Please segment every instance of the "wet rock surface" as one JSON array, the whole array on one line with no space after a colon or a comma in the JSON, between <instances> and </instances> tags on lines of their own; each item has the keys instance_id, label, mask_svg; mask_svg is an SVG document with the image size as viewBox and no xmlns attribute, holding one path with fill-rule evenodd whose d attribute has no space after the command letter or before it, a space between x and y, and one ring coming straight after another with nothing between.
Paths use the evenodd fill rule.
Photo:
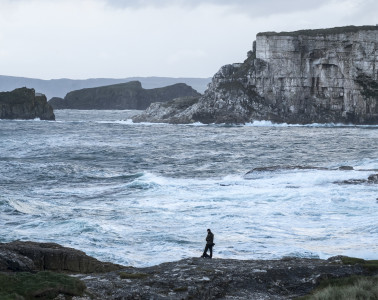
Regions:
<instances>
[{"instance_id":1,"label":"wet rock surface","mask_svg":"<svg viewBox=\"0 0 378 300\"><path fill-rule=\"evenodd\" d=\"M328 260L289 258L278 260L267 260L245 261L226 259L214 259L190 258L175 262L165 263L157 266L146 268L129 268L121 271L91 276L80 275L79 278L87 284L88 291L100 299L244 299L288 299L307 294L316 286L320 279L328 277L340 277L355 274L363 274L367 272L360 266L345 266L336 258Z\"/></svg>"},{"instance_id":2,"label":"wet rock surface","mask_svg":"<svg viewBox=\"0 0 378 300\"><path fill-rule=\"evenodd\" d=\"M378 174L372 174L366 179L350 179L342 181L335 182L335 183L340 184L378 184Z\"/></svg>"}]
</instances>

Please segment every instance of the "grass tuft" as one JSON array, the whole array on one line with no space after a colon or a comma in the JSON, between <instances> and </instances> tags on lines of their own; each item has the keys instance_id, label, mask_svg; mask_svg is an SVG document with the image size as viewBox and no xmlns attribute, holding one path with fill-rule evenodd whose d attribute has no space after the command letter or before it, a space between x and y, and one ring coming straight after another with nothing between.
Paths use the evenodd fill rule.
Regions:
<instances>
[{"instance_id":1,"label":"grass tuft","mask_svg":"<svg viewBox=\"0 0 378 300\"><path fill-rule=\"evenodd\" d=\"M43 271L35 274L24 272L8 274L0 273L0 299L10 299L14 300L25 299L53 299L60 294L64 294L70 296L82 296L86 287L84 283L78 279L64 274L60 274L51 272Z\"/></svg>"},{"instance_id":2,"label":"grass tuft","mask_svg":"<svg viewBox=\"0 0 378 300\"><path fill-rule=\"evenodd\" d=\"M143 273L133 273L119 272L120 278L123 279L143 279L149 276L149 274Z\"/></svg>"},{"instance_id":3,"label":"grass tuft","mask_svg":"<svg viewBox=\"0 0 378 300\"><path fill-rule=\"evenodd\" d=\"M335 279L326 280L321 283L320 287L315 290L312 294L298 299L302 300L353 300L357 299L366 300L378 300L378 276L371 277L359 276L352 276L350 277Z\"/></svg>"},{"instance_id":4,"label":"grass tuft","mask_svg":"<svg viewBox=\"0 0 378 300\"><path fill-rule=\"evenodd\" d=\"M188 291L188 287L185 286L183 287L174 288L173 290L175 292L187 292Z\"/></svg>"},{"instance_id":5,"label":"grass tuft","mask_svg":"<svg viewBox=\"0 0 378 300\"><path fill-rule=\"evenodd\" d=\"M342 255L341 260L344 265L352 265L359 264L369 271L371 272L375 272L378 271L378 260L366 260L358 258L343 256Z\"/></svg>"}]
</instances>

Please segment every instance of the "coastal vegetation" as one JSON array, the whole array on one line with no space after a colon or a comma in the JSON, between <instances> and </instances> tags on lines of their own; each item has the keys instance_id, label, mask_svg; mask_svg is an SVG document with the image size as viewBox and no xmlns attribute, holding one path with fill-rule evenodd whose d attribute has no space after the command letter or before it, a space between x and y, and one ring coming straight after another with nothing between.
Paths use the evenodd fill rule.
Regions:
<instances>
[{"instance_id":1,"label":"coastal vegetation","mask_svg":"<svg viewBox=\"0 0 378 300\"><path fill-rule=\"evenodd\" d=\"M46 271L42 271L35 274L27 272L13 273L0 273L0 299L7 300L39 299L52 299L61 294L69 296L82 296L86 288L85 284L81 280L67 275Z\"/></svg>"},{"instance_id":2,"label":"coastal vegetation","mask_svg":"<svg viewBox=\"0 0 378 300\"><path fill-rule=\"evenodd\" d=\"M334 299L346 300L361 299L378 300L378 275L367 276L357 275L340 278L326 278L321 279L319 285L310 295L298 298L298 300L336 300ZM378 270L378 260L365 260L360 258L341 256L340 258L343 265L360 265L369 273L376 274Z\"/></svg>"},{"instance_id":3,"label":"coastal vegetation","mask_svg":"<svg viewBox=\"0 0 378 300\"><path fill-rule=\"evenodd\" d=\"M298 300L347 300L363 299L376 300L378 299L378 276L352 276L343 278L323 280L318 287L311 295L299 298Z\"/></svg>"},{"instance_id":4,"label":"coastal vegetation","mask_svg":"<svg viewBox=\"0 0 378 300\"><path fill-rule=\"evenodd\" d=\"M321 29L309 29L301 30L290 32L261 32L256 35L259 36L291 36L296 37L302 35L310 36L325 35L335 34L352 33L357 32L363 30L378 30L378 26L371 25L368 25L364 26L351 26L337 27Z\"/></svg>"},{"instance_id":5,"label":"coastal vegetation","mask_svg":"<svg viewBox=\"0 0 378 300\"><path fill-rule=\"evenodd\" d=\"M365 96L367 98L373 98L378 99L378 81L375 80L369 76L364 74L359 74L356 79L356 82L362 87L362 91L361 94Z\"/></svg>"}]
</instances>

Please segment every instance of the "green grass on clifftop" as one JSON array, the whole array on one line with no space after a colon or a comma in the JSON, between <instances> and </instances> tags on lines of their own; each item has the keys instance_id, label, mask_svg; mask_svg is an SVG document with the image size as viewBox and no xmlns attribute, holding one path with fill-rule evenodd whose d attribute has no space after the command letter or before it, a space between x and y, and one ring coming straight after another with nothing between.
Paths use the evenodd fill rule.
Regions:
<instances>
[{"instance_id":1,"label":"green grass on clifftop","mask_svg":"<svg viewBox=\"0 0 378 300\"><path fill-rule=\"evenodd\" d=\"M353 300L357 299L364 300L378 300L378 276L369 277L367 276L353 276L349 277L335 279L331 279L323 280L320 285L311 295L299 298L297 300Z\"/></svg>"},{"instance_id":2,"label":"green grass on clifftop","mask_svg":"<svg viewBox=\"0 0 378 300\"><path fill-rule=\"evenodd\" d=\"M350 277L338 278L327 278L321 280L318 287L308 296L298 298L297 300L353 300L357 299L364 300L378 300L378 275L372 276L361 276L355 275ZM343 256L340 257L342 264L347 265L360 265L366 269L370 273L375 274L378 270L378 260L366 260L358 258Z\"/></svg>"},{"instance_id":3,"label":"green grass on clifftop","mask_svg":"<svg viewBox=\"0 0 378 300\"><path fill-rule=\"evenodd\" d=\"M378 26L345 26L343 27L338 27L322 29L315 29L301 30L290 32L261 32L256 35L259 36L301 36L299 35L311 36L324 35L337 34L350 33L357 32L363 30L378 30Z\"/></svg>"},{"instance_id":4,"label":"green grass on clifftop","mask_svg":"<svg viewBox=\"0 0 378 300\"><path fill-rule=\"evenodd\" d=\"M81 296L86 288L85 284L77 278L74 278L64 274L60 274L44 271L34 274L26 272L11 274L0 273L0 299L6 300L39 299L53 299L59 294L64 294L70 296Z\"/></svg>"},{"instance_id":5,"label":"green grass on clifftop","mask_svg":"<svg viewBox=\"0 0 378 300\"><path fill-rule=\"evenodd\" d=\"M358 258L351 257L345 256L341 256L341 260L344 265L353 265L358 264L362 266L366 269L371 272L375 272L378 271L378 260L366 260Z\"/></svg>"}]
</instances>

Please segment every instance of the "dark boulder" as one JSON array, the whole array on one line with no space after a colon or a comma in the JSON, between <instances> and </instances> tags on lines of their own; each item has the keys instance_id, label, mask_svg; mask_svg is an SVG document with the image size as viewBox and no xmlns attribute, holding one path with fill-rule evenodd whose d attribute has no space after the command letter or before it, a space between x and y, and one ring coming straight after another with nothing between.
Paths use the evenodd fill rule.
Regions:
<instances>
[{"instance_id":1,"label":"dark boulder","mask_svg":"<svg viewBox=\"0 0 378 300\"><path fill-rule=\"evenodd\" d=\"M368 182L371 183L378 183L378 174L373 174L368 177Z\"/></svg>"},{"instance_id":2,"label":"dark boulder","mask_svg":"<svg viewBox=\"0 0 378 300\"><path fill-rule=\"evenodd\" d=\"M372 174L366 179L350 179L342 181L338 181L334 183L338 184L378 184L378 174Z\"/></svg>"}]
</instances>

